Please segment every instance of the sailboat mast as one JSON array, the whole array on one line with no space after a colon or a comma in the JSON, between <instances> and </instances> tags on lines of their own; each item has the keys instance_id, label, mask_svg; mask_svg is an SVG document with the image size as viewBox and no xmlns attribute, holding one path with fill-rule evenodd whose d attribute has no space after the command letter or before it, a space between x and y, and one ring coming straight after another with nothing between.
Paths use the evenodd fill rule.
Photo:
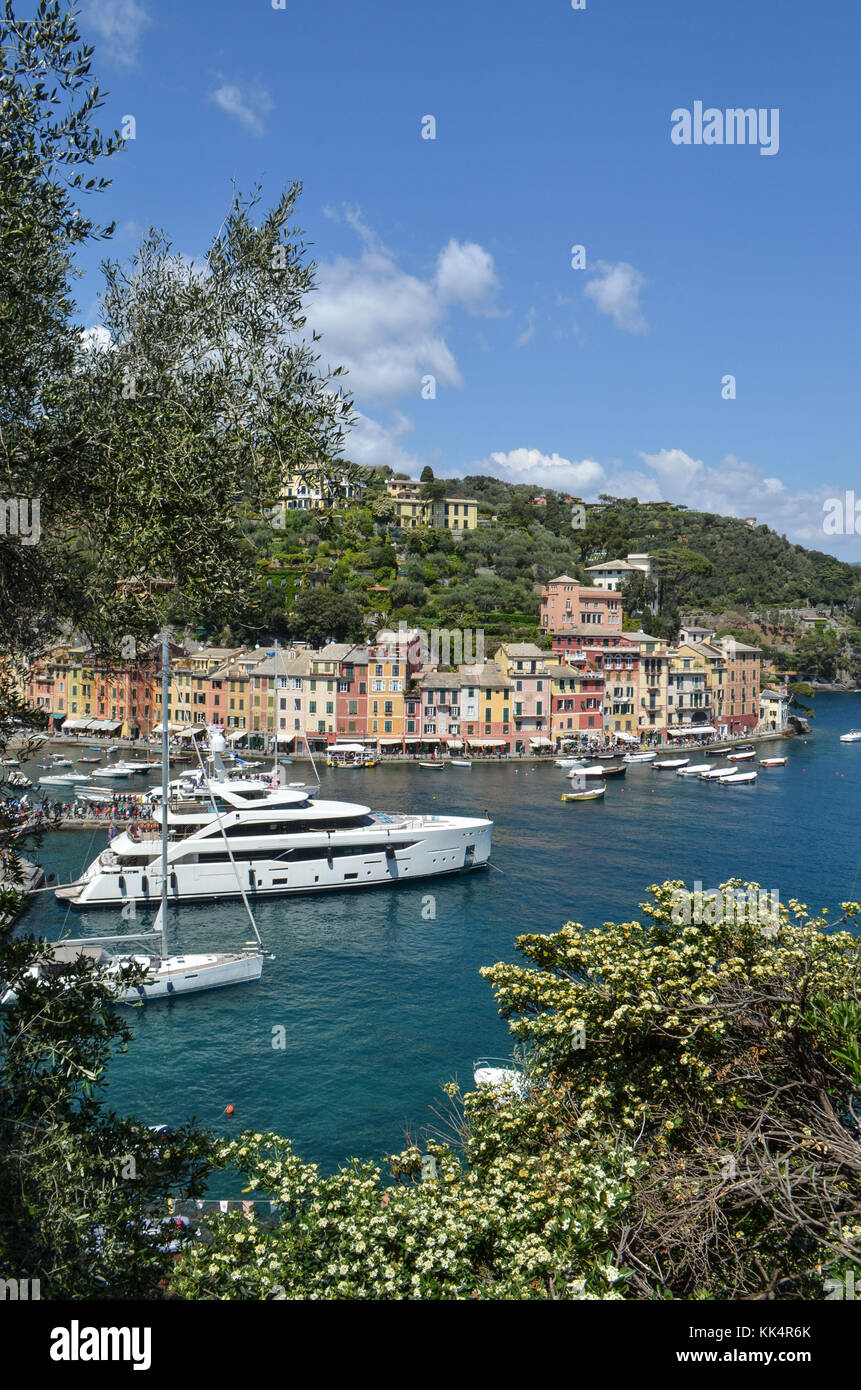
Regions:
<instances>
[{"instance_id":1,"label":"sailboat mast","mask_svg":"<svg viewBox=\"0 0 861 1390\"><path fill-rule=\"evenodd\" d=\"M169 638L166 629L162 635L162 806L161 829L162 890L161 899L161 928L160 947L162 959L166 958L167 954L168 852L168 793L169 759L168 705L169 691Z\"/></svg>"},{"instance_id":2,"label":"sailboat mast","mask_svg":"<svg viewBox=\"0 0 861 1390\"><path fill-rule=\"evenodd\" d=\"M274 680L274 762L273 773L277 778L278 772L278 741L279 705L278 660L279 652L278 641L279 640L275 639L274 648L274 669L275 673Z\"/></svg>"}]
</instances>

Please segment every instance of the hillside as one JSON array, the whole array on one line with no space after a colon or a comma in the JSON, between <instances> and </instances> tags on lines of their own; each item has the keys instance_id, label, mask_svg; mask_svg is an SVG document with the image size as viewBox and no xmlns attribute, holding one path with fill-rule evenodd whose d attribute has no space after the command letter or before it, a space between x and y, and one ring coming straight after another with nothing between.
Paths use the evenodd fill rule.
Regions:
<instances>
[{"instance_id":1,"label":"hillside","mask_svg":"<svg viewBox=\"0 0 861 1390\"><path fill-rule=\"evenodd\" d=\"M554 492L480 476L443 480L446 496L471 496L479 501L479 528L456 541L448 532L429 528L409 532L396 528L386 486L390 469L353 469L365 486L361 505L340 510L286 512L277 527L249 519L248 538L257 551L261 586L242 613L215 611L205 614L200 632L242 638L261 632L282 636L330 635L343 639L362 637L371 625L419 624L425 627L482 627L489 638L538 638L539 587L562 571L588 584L587 564L648 550L660 565L659 614L654 618L643 603L630 603L653 631L671 633L681 612L734 610L743 614L819 605L843 606L861 598L861 575L857 567L789 542L764 525L750 527L743 521L670 504L606 498L587 508L585 527L572 527L572 501Z\"/></svg>"}]
</instances>

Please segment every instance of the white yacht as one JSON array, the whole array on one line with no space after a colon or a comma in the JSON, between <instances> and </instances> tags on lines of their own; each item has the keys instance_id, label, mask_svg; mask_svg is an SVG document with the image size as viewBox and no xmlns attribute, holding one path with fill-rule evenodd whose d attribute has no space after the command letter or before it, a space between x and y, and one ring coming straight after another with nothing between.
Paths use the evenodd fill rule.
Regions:
<instances>
[{"instance_id":1,"label":"white yacht","mask_svg":"<svg viewBox=\"0 0 861 1390\"><path fill-rule=\"evenodd\" d=\"M167 814L168 899L174 901L237 897L244 892L253 897L332 890L393 883L486 866L490 858L492 823L489 819L447 815L375 814L364 804L313 799L314 788L277 786L278 778L246 780L228 776L223 762L224 736L214 732L210 744L215 772L187 794L168 794L167 807L154 806L152 822L134 825L116 836L76 882L55 889L57 898L77 907L115 906L129 900L157 902L162 892L161 823Z\"/></svg>"}]
</instances>

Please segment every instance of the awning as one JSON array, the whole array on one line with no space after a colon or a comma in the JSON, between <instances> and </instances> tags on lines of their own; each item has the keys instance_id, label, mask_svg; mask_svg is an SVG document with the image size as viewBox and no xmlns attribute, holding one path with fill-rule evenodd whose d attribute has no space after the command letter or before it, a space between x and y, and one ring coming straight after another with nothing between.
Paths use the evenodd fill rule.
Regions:
<instances>
[{"instance_id":1,"label":"awning","mask_svg":"<svg viewBox=\"0 0 861 1390\"><path fill-rule=\"evenodd\" d=\"M462 748L463 744L462 740L458 739L448 739L448 746L452 748Z\"/></svg>"},{"instance_id":2,"label":"awning","mask_svg":"<svg viewBox=\"0 0 861 1390\"><path fill-rule=\"evenodd\" d=\"M507 744L507 740L503 739L481 739L473 738L469 740L470 747L485 747L502 746Z\"/></svg>"},{"instance_id":3,"label":"awning","mask_svg":"<svg viewBox=\"0 0 861 1390\"><path fill-rule=\"evenodd\" d=\"M228 734L228 741L233 744L237 743L248 736L248 731L244 729L234 730Z\"/></svg>"},{"instance_id":4,"label":"awning","mask_svg":"<svg viewBox=\"0 0 861 1390\"><path fill-rule=\"evenodd\" d=\"M381 746L389 746L400 745L403 740L401 738L385 737L379 740Z\"/></svg>"},{"instance_id":5,"label":"awning","mask_svg":"<svg viewBox=\"0 0 861 1390\"><path fill-rule=\"evenodd\" d=\"M551 739L544 737L537 737L533 738L530 738L530 745L534 747L541 746L551 746Z\"/></svg>"},{"instance_id":6,"label":"awning","mask_svg":"<svg viewBox=\"0 0 861 1390\"><path fill-rule=\"evenodd\" d=\"M168 732L174 734L182 731L188 726L175 722L168 721ZM159 723L152 729L152 733L157 734L163 733L163 723Z\"/></svg>"},{"instance_id":7,"label":"awning","mask_svg":"<svg viewBox=\"0 0 861 1390\"><path fill-rule=\"evenodd\" d=\"M618 740L631 743L639 743L639 736L627 732L615 731L614 737Z\"/></svg>"},{"instance_id":8,"label":"awning","mask_svg":"<svg viewBox=\"0 0 861 1390\"><path fill-rule=\"evenodd\" d=\"M411 737L407 737L402 741L406 744L414 744L418 743L422 741L417 737Z\"/></svg>"},{"instance_id":9,"label":"awning","mask_svg":"<svg viewBox=\"0 0 861 1390\"><path fill-rule=\"evenodd\" d=\"M88 721L80 719L66 719L61 727L64 729L83 729L88 727Z\"/></svg>"},{"instance_id":10,"label":"awning","mask_svg":"<svg viewBox=\"0 0 861 1390\"><path fill-rule=\"evenodd\" d=\"M690 735L709 734L714 734L717 730L712 726L686 726L675 728L668 728L666 732L670 737L681 737Z\"/></svg>"}]
</instances>

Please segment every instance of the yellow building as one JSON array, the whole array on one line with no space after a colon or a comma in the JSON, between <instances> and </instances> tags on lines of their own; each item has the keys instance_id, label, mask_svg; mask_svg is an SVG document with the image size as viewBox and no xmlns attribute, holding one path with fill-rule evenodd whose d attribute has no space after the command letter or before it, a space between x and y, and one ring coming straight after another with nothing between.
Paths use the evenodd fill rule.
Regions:
<instances>
[{"instance_id":1,"label":"yellow building","mask_svg":"<svg viewBox=\"0 0 861 1390\"><path fill-rule=\"evenodd\" d=\"M676 728L683 725L698 727L714 724L716 701L711 681L711 661L696 646L683 644L678 649L670 652L668 677L667 714L667 728Z\"/></svg>"},{"instance_id":2,"label":"yellow building","mask_svg":"<svg viewBox=\"0 0 861 1390\"><path fill-rule=\"evenodd\" d=\"M461 532L476 529L478 525L478 504L476 500L456 497L433 499L421 497L422 485L417 481L396 479L388 481L387 490L393 501L397 524L404 529L414 529L418 527L431 527Z\"/></svg>"},{"instance_id":3,"label":"yellow building","mask_svg":"<svg viewBox=\"0 0 861 1390\"><path fill-rule=\"evenodd\" d=\"M368 735L377 737L384 741L399 742L404 736L406 669L406 663L384 644L380 646L371 646L368 650L367 681L368 688L366 726Z\"/></svg>"},{"instance_id":4,"label":"yellow building","mask_svg":"<svg viewBox=\"0 0 861 1390\"><path fill-rule=\"evenodd\" d=\"M355 505L361 500L362 486L351 479L347 473L339 473L336 466L329 470L309 470L304 474L295 471L286 477L282 501L288 510L320 510Z\"/></svg>"}]
</instances>

